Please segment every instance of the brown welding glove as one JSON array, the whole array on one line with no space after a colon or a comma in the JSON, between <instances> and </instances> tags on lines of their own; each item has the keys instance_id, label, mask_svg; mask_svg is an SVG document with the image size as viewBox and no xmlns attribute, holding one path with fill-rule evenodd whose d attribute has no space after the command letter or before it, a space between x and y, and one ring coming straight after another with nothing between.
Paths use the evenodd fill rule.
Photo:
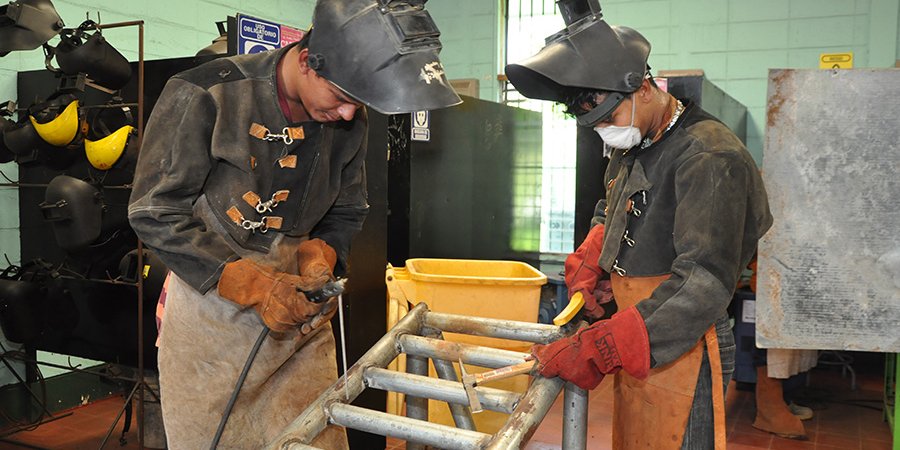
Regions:
<instances>
[{"instance_id":1,"label":"brown welding glove","mask_svg":"<svg viewBox=\"0 0 900 450\"><path fill-rule=\"evenodd\" d=\"M218 283L218 294L242 306L254 308L271 331L285 332L307 321L321 310L322 305L309 302L303 293L297 290L298 286L310 282L302 277L277 271L271 267L259 264L249 259L242 259L226 264Z\"/></svg>"},{"instance_id":2,"label":"brown welding glove","mask_svg":"<svg viewBox=\"0 0 900 450\"><path fill-rule=\"evenodd\" d=\"M299 287L305 292L314 292L324 287L326 283L334 279L333 271L337 260L337 256L334 249L321 239L315 238L300 243L297 250L299 273L302 279L302 283Z\"/></svg>"},{"instance_id":3,"label":"brown welding glove","mask_svg":"<svg viewBox=\"0 0 900 450\"><path fill-rule=\"evenodd\" d=\"M597 224L591 230L577 250L568 256L565 262L565 279L570 299L576 292L581 292L585 303L582 310L586 318L593 319L598 319L604 316L604 309L602 305L613 300L612 290L606 272L598 265L603 244L604 232L604 224Z\"/></svg>"},{"instance_id":4,"label":"brown welding glove","mask_svg":"<svg viewBox=\"0 0 900 450\"><path fill-rule=\"evenodd\" d=\"M560 377L588 390L595 388L607 374L615 373L621 370L638 379L643 379L648 376L650 360L649 339L643 319L635 307L630 307L614 315L611 319L599 321L569 337L561 339L546 345L535 345L532 349L532 356L538 360L538 369L543 377Z\"/></svg>"}]
</instances>

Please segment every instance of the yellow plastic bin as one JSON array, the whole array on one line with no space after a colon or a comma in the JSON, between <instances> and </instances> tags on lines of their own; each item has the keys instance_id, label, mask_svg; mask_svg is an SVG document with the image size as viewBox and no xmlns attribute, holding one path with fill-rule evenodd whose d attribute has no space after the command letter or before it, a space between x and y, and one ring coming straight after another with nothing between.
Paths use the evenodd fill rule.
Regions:
<instances>
[{"instance_id":1,"label":"yellow plastic bin","mask_svg":"<svg viewBox=\"0 0 900 450\"><path fill-rule=\"evenodd\" d=\"M431 311L489 318L527 322L537 322L541 287L548 280L545 275L527 264L513 261L443 259L408 259L404 268L388 267L386 274L388 289L388 329L394 326L406 313L410 307L422 302L426 303ZM447 333L443 333L446 340L522 352L527 352L532 344L520 341ZM501 413L486 411L474 416L478 431L493 434L504 424L508 416ZM454 425L449 410L445 402L429 401L429 420L436 423ZM523 375L492 383L491 387L524 393L530 377ZM388 399L388 413L402 414L402 396L390 392ZM405 370L405 360L401 357L391 366L392 370ZM489 370L467 365L466 372L475 373ZM435 376L433 365L429 364L430 376Z\"/></svg>"}]
</instances>

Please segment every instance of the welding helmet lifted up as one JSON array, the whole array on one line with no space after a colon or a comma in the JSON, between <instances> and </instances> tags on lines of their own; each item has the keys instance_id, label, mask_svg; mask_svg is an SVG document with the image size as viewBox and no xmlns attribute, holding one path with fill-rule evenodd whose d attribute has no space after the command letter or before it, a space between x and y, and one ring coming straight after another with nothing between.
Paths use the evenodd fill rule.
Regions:
<instances>
[{"instance_id":1,"label":"welding helmet lifted up","mask_svg":"<svg viewBox=\"0 0 900 450\"><path fill-rule=\"evenodd\" d=\"M651 47L649 42L639 33L631 28L609 25L603 20L598 0L558 0L558 5L567 26L564 30L548 37L545 46L535 55L521 62L507 65L505 71L510 81L521 94L529 98L564 102L576 92L585 89L610 92L604 101L578 119L580 126L595 123L609 115L627 95L637 90L641 85L648 70L647 63Z\"/></svg>"},{"instance_id":2,"label":"welding helmet lifted up","mask_svg":"<svg viewBox=\"0 0 900 450\"><path fill-rule=\"evenodd\" d=\"M438 56L441 49L440 33L424 5L427 0L349 0L343 1L319 0L315 8L309 46L309 66L320 75L333 83L352 97L379 112L386 114L406 113L422 110L432 110L457 105L462 101L449 84Z\"/></svg>"}]
</instances>

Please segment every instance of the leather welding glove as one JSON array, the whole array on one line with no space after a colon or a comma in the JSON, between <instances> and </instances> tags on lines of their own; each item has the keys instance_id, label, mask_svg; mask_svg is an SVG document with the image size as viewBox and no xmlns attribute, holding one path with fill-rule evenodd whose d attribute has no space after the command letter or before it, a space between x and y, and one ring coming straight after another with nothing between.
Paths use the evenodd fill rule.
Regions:
<instances>
[{"instance_id":1,"label":"leather welding glove","mask_svg":"<svg viewBox=\"0 0 900 450\"><path fill-rule=\"evenodd\" d=\"M570 299L576 292L581 292L585 303L582 310L585 317L591 319L598 319L604 316L604 309L602 305L613 300L611 285L608 279L608 274L598 265L603 244L604 232L604 224L596 224L591 230L583 242L576 251L568 256L565 262L565 279Z\"/></svg>"},{"instance_id":2,"label":"leather welding glove","mask_svg":"<svg viewBox=\"0 0 900 450\"><path fill-rule=\"evenodd\" d=\"M323 240L315 238L304 241L298 245L297 251L299 274L302 280L299 286L301 290L308 293L316 291L322 288L330 281L334 279L333 271L337 260L337 255L335 250Z\"/></svg>"},{"instance_id":3,"label":"leather welding glove","mask_svg":"<svg viewBox=\"0 0 900 450\"><path fill-rule=\"evenodd\" d=\"M580 330L573 335L545 345L535 345L532 349L532 356L538 360L538 370L543 377L559 377L588 390L595 388L603 379L605 375L623 370L635 378L643 379L648 376L650 362L649 339L643 319L635 307L630 307L614 315L611 319L600 321Z\"/></svg>"},{"instance_id":4,"label":"leather welding glove","mask_svg":"<svg viewBox=\"0 0 900 450\"><path fill-rule=\"evenodd\" d=\"M298 288L304 283L303 277L276 271L274 268L260 264L248 259L241 259L226 264L218 283L218 294L244 307L253 307L265 323L272 331L285 332L307 321L321 311L322 305L310 302Z\"/></svg>"}]
</instances>

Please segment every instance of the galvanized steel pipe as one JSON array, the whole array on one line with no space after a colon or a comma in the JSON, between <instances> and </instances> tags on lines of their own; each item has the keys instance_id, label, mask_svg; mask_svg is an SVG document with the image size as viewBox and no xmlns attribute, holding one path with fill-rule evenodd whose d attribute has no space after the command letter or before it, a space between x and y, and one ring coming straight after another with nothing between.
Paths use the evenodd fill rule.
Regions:
<instances>
[{"instance_id":1,"label":"galvanized steel pipe","mask_svg":"<svg viewBox=\"0 0 900 450\"><path fill-rule=\"evenodd\" d=\"M411 355L427 357L434 360L457 361L461 358L464 363L489 368L498 368L522 363L529 354L524 353L479 346L410 335L405 335L400 337L401 352Z\"/></svg>"},{"instance_id":2,"label":"galvanized steel pipe","mask_svg":"<svg viewBox=\"0 0 900 450\"><path fill-rule=\"evenodd\" d=\"M588 392L571 383L566 383L564 393L563 418L562 450L586 450L587 446L587 428L588 406L589 401Z\"/></svg>"},{"instance_id":3,"label":"galvanized steel pipe","mask_svg":"<svg viewBox=\"0 0 900 450\"><path fill-rule=\"evenodd\" d=\"M447 402L455 423L458 428L474 431L476 431L474 420L470 407L467 404L463 405L451 402ZM457 384L461 383L460 382L452 363L439 359L432 359L436 372L439 378Z\"/></svg>"},{"instance_id":4,"label":"galvanized steel pipe","mask_svg":"<svg viewBox=\"0 0 900 450\"><path fill-rule=\"evenodd\" d=\"M537 376L514 412L510 416L505 424L494 436L486 448L488 450L506 450L523 448L547 413L562 389L565 382L559 378L545 378Z\"/></svg>"},{"instance_id":5,"label":"galvanized steel pipe","mask_svg":"<svg viewBox=\"0 0 900 450\"><path fill-rule=\"evenodd\" d=\"M424 399L428 398L467 406L468 400L462 382L455 382L432 378L425 376L410 375L379 368L371 367L365 373L366 384L370 387L383 390L404 393L408 399L412 397ZM520 400L521 396L513 392L487 387L477 387L476 392L484 408L490 410L509 414L514 411ZM408 417L427 421L427 408L424 416L407 414Z\"/></svg>"},{"instance_id":6,"label":"galvanized steel pipe","mask_svg":"<svg viewBox=\"0 0 900 450\"><path fill-rule=\"evenodd\" d=\"M490 439L490 435L474 431L464 430L456 428L365 409L346 404L334 403L329 408L329 415L334 423L345 427L406 440L420 442L437 448L467 450L480 448Z\"/></svg>"},{"instance_id":7,"label":"galvanized steel pipe","mask_svg":"<svg viewBox=\"0 0 900 450\"><path fill-rule=\"evenodd\" d=\"M405 334L412 334L421 332L424 316L427 311L427 306L423 303L416 306L351 367L344 376L340 378L316 399L305 411L286 427L282 435L267 445L267 449L288 449L292 443L305 444L311 442L327 425L327 418L325 414L325 409L327 405L344 401L352 402L365 388L363 381L364 370L369 367L386 367L399 353L397 342L399 336ZM348 383L349 393L352 398L344 400L344 382Z\"/></svg>"},{"instance_id":8,"label":"galvanized steel pipe","mask_svg":"<svg viewBox=\"0 0 900 450\"><path fill-rule=\"evenodd\" d=\"M559 326L504 320L482 318L432 312L427 312L425 316L425 326L442 331L460 333L472 335L524 341L538 343L548 343L558 339L564 335Z\"/></svg>"}]
</instances>

